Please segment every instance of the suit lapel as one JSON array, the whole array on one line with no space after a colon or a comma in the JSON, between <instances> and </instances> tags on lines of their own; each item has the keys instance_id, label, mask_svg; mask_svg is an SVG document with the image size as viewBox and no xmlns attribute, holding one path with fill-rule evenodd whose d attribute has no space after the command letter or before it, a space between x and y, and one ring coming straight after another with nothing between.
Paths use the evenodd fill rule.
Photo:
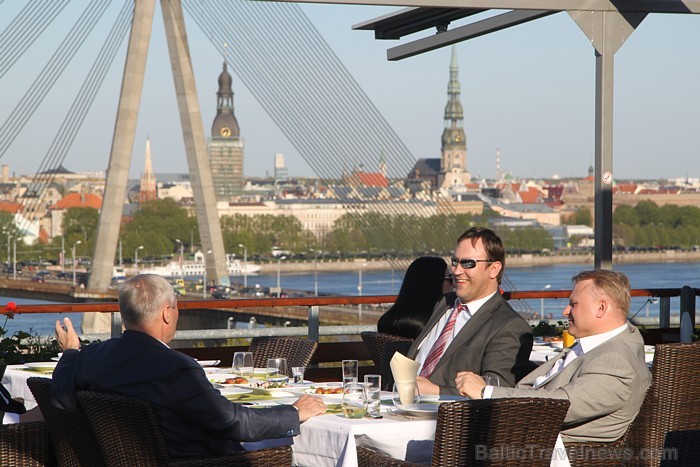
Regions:
<instances>
[{"instance_id":1,"label":"suit lapel","mask_svg":"<svg viewBox=\"0 0 700 467\"><path fill-rule=\"evenodd\" d=\"M481 330L484 325L493 315L500 304L499 299L500 297L498 293L482 305L482 306L475 315L471 317L449 345L444 352L434 371L441 367L450 357L454 353L465 343L472 339L475 334Z\"/></svg>"},{"instance_id":2,"label":"suit lapel","mask_svg":"<svg viewBox=\"0 0 700 467\"><path fill-rule=\"evenodd\" d=\"M437 303L429 320L418 337L414 341L408 353L408 357L414 359L418 353L420 345L428 334L435 326L439 320L444 314L446 310L450 308L456 299L456 295L453 293L448 293Z\"/></svg>"}]
</instances>

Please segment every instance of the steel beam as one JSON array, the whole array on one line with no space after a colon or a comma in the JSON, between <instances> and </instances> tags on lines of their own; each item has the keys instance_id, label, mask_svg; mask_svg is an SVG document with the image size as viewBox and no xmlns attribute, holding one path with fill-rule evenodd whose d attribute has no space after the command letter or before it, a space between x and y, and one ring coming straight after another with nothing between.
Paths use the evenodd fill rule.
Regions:
<instances>
[{"instance_id":1,"label":"steel beam","mask_svg":"<svg viewBox=\"0 0 700 467\"><path fill-rule=\"evenodd\" d=\"M397 39L426 29L435 28L439 30L447 29L447 25L453 21L486 11L482 9L474 9L416 8L407 8L390 14L352 26L353 30L374 30L376 39Z\"/></svg>"},{"instance_id":2,"label":"steel beam","mask_svg":"<svg viewBox=\"0 0 700 467\"><path fill-rule=\"evenodd\" d=\"M207 278L214 280L217 285L230 285L223 239L216 206L216 202L204 131L188 44L183 14L180 0L161 0L161 5L177 98L187 158L193 191L196 212L203 249ZM209 250L212 254L212 261L206 256Z\"/></svg>"},{"instance_id":3,"label":"steel beam","mask_svg":"<svg viewBox=\"0 0 700 467\"><path fill-rule=\"evenodd\" d=\"M407 43L387 50L387 58L391 61L400 60L429 51L511 27L551 15L559 12L544 10L522 11L516 10L462 26L432 36Z\"/></svg>"},{"instance_id":4,"label":"steel beam","mask_svg":"<svg viewBox=\"0 0 700 467\"><path fill-rule=\"evenodd\" d=\"M335 4L408 7L490 9L509 10L513 9L524 10L579 11L608 11L660 13L700 14L700 0L303 0L273 0L280 2Z\"/></svg>"}]
</instances>

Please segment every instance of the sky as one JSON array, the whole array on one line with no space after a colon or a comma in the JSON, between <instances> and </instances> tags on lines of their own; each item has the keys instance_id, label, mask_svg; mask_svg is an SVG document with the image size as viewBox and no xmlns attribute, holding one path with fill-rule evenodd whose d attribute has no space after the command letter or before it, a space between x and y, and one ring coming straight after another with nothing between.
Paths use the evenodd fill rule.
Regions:
<instances>
[{"instance_id":1,"label":"sky","mask_svg":"<svg viewBox=\"0 0 700 467\"><path fill-rule=\"evenodd\" d=\"M468 152L467 165L474 178L494 178L496 169L496 150L500 148L502 168L519 178L585 176L594 159L594 108L595 74L594 48L568 15L561 13L456 45ZM615 179L700 178L700 85L700 15L648 15L616 54L614 100L614 173ZM396 10L386 7L301 4L303 10L416 158L439 157L451 53L448 47L396 62L386 60L386 49L426 35L419 33L401 41L378 41L370 31L352 31L351 26ZM159 5L157 1L152 37L130 173L137 179L143 169L146 138L150 136L154 171L164 173L188 171ZM100 24L2 159L16 175L33 174L39 166L121 5L115 0L105 13ZM274 153L283 153L291 176L314 176L312 169L279 130L232 70L235 111L245 143L245 176L265 176L273 172ZM126 48L126 40L63 165L70 170L100 172L107 168ZM0 81L0 125L5 121L85 6L83 2L73 1ZM208 137L216 110L217 79L224 61L194 23L185 16L205 132ZM4 29L25 2L15 1L0 4L0 31ZM285 31L269 31L283 41Z\"/></svg>"}]
</instances>

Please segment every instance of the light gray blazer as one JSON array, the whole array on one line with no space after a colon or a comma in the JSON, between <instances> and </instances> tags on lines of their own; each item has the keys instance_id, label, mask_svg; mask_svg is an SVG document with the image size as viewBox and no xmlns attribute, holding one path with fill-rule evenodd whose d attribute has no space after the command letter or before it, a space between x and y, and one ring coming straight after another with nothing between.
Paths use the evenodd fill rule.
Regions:
<instances>
[{"instance_id":1,"label":"light gray blazer","mask_svg":"<svg viewBox=\"0 0 700 467\"><path fill-rule=\"evenodd\" d=\"M568 399L571 404L564 421L561 433L564 442L611 442L621 438L638 412L652 378L645 362L643 338L635 327L628 323L628 329L569 363L566 367L546 380L536 389L532 388L537 377L545 375L560 358L565 358L566 351L545 363L521 380L515 388L495 387L492 397L536 397Z\"/></svg>"},{"instance_id":2,"label":"light gray blazer","mask_svg":"<svg viewBox=\"0 0 700 467\"><path fill-rule=\"evenodd\" d=\"M459 332L448 346L429 379L440 387L440 394L459 395L454 381L458 371L470 371L480 375L489 374L498 375L502 385L513 387L515 383L532 369L529 359L532 348L533 338L531 327L518 313L514 311L500 293L496 293L492 298L487 301ZM421 333L416 339L409 350L408 357L415 360L419 345L447 310L452 307L457 297L455 293L451 291L436 306L430 319Z\"/></svg>"}]
</instances>

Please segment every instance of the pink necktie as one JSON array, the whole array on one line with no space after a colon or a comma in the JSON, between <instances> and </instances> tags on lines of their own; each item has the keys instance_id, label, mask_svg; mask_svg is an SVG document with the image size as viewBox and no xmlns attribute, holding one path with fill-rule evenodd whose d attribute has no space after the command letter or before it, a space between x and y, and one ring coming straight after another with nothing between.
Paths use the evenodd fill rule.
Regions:
<instances>
[{"instance_id":1,"label":"pink necktie","mask_svg":"<svg viewBox=\"0 0 700 467\"><path fill-rule=\"evenodd\" d=\"M443 354L451 339L456 320L460 312L467 309L466 305L461 304L458 299L445 326L441 332L438 338L433 345L426 359L420 372L420 376L429 378Z\"/></svg>"}]
</instances>

